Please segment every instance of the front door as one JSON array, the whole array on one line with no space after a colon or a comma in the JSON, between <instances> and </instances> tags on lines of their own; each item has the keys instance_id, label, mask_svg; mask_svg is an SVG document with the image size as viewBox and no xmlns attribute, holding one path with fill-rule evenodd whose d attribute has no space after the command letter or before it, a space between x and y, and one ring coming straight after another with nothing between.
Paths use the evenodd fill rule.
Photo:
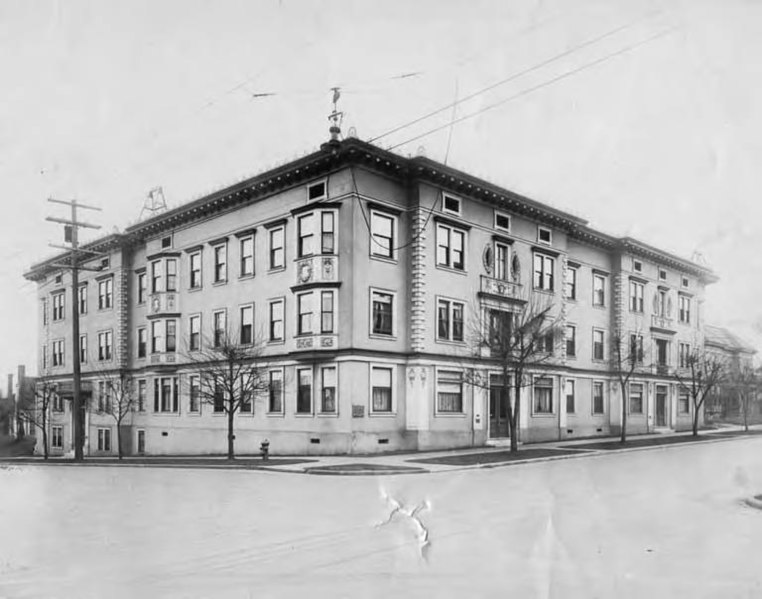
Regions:
<instances>
[{"instance_id":1,"label":"front door","mask_svg":"<svg viewBox=\"0 0 762 599\"><path fill-rule=\"evenodd\" d=\"M509 437L509 427L507 413L507 403L509 400L509 392L505 392L502 385L502 377L498 375L491 375L490 380L489 397L490 403L489 438Z\"/></svg>"},{"instance_id":2,"label":"front door","mask_svg":"<svg viewBox=\"0 0 762 599\"><path fill-rule=\"evenodd\" d=\"M667 398L667 388L664 386L657 386L656 391L656 426L662 427L667 426L666 410Z\"/></svg>"}]
</instances>

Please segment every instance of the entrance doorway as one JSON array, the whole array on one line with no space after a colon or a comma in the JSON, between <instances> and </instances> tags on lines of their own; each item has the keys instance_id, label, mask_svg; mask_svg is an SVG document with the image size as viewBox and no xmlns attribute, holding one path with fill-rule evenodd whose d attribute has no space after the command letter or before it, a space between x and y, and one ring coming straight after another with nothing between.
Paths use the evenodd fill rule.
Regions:
<instances>
[{"instance_id":1,"label":"entrance doorway","mask_svg":"<svg viewBox=\"0 0 762 599\"><path fill-rule=\"evenodd\" d=\"M499 375L490 375L489 398L489 438L509 437L508 411L507 407L510 396L510 390L503 390L503 377Z\"/></svg>"},{"instance_id":2,"label":"entrance doorway","mask_svg":"<svg viewBox=\"0 0 762 599\"><path fill-rule=\"evenodd\" d=\"M662 385L656 385L656 404L655 408L656 426L662 427L667 426L667 387Z\"/></svg>"}]
</instances>

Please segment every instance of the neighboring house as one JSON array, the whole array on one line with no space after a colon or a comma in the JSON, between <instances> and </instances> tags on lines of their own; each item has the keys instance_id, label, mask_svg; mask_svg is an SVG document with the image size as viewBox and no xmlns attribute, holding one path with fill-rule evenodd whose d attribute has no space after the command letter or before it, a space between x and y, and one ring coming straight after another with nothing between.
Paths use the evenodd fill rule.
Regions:
<instances>
[{"instance_id":1,"label":"neighboring house","mask_svg":"<svg viewBox=\"0 0 762 599\"><path fill-rule=\"evenodd\" d=\"M629 386L628 431L690 428L690 406L679 398L672 374L686 348L703 343L704 286L718 280L708 268L628 237L617 238L594 229L584 220L424 157L405 158L353 138L325 143L319 151L86 244L85 249L104 253L87 264L100 272L82 271L77 297L82 311L79 342L85 393L94 403L104 373L127 372L135 381L140 407L127 422L128 452L157 454L225 452L226 418L195 400L196 373L188 357L222 325L264 334L272 388L253 402L252 412L236 415L236 449L253 454L266 437L276 453L350 453L477 446L509 434L497 386L493 390L466 385L465 369L495 370L490 358L474 359L468 336L475 322L519 309L531 298L543 297L562 320L564 335L548 344L549 361L533 371L521 397L520 438L526 442L616 434L621 426L619 389L611 370L611 334L621 328L644 357ZM59 266L61 255L34 265L25 277L38 283L40 371L61 383L52 423L60 452L71 449L71 279ZM114 421L88 408L87 447L91 453L115 453Z\"/></svg>"},{"instance_id":2,"label":"neighboring house","mask_svg":"<svg viewBox=\"0 0 762 599\"><path fill-rule=\"evenodd\" d=\"M708 352L722 360L725 366L725 373L723 383L712 391L707 401L706 412L707 420L721 420L739 422L743 419L742 408L739 402L738 394L733 384L733 377L741 371L754 368L754 357L757 352L754 348L727 329L711 325L705 325L705 346ZM755 400L750 403L749 417L750 421L758 422L762 421L762 413L759 402Z\"/></svg>"}]
</instances>

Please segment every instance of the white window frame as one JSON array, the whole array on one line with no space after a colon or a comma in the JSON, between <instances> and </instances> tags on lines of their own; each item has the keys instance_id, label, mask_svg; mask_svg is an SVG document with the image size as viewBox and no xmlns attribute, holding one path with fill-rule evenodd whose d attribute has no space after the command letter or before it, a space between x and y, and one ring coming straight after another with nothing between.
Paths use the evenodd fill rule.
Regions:
<instances>
[{"instance_id":1,"label":"white window frame","mask_svg":"<svg viewBox=\"0 0 762 599\"><path fill-rule=\"evenodd\" d=\"M443 213L449 214L460 217L462 214L462 207L463 203L461 198L452 194L448 193L442 193L442 207L441 209ZM457 201L457 210L452 208L447 207L447 199Z\"/></svg>"},{"instance_id":2,"label":"white window frame","mask_svg":"<svg viewBox=\"0 0 762 599\"><path fill-rule=\"evenodd\" d=\"M495 240L493 244L494 263L493 266L494 278L503 281L512 281L512 256L510 244ZM505 260L501 262L500 257L503 250L505 255Z\"/></svg>"},{"instance_id":3,"label":"white window frame","mask_svg":"<svg viewBox=\"0 0 762 599\"><path fill-rule=\"evenodd\" d=\"M315 331L315 295L314 291L306 291L308 292L296 293L296 325L295 330L296 336L307 336L316 334ZM302 328L302 314L306 315L310 314L309 323L309 327ZM302 312L303 302L305 298L309 298L310 306L310 310L308 311Z\"/></svg>"},{"instance_id":4,"label":"white window frame","mask_svg":"<svg viewBox=\"0 0 762 599\"><path fill-rule=\"evenodd\" d=\"M642 273L643 271L643 265L642 261L633 258L632 261L632 268L633 272Z\"/></svg>"},{"instance_id":5,"label":"white window frame","mask_svg":"<svg viewBox=\"0 0 762 599\"><path fill-rule=\"evenodd\" d=\"M98 451L103 452L111 452L111 427L98 427L97 432L97 443Z\"/></svg>"},{"instance_id":6,"label":"white window frame","mask_svg":"<svg viewBox=\"0 0 762 599\"><path fill-rule=\"evenodd\" d=\"M691 299L688 295L678 294L678 321L683 324L691 324Z\"/></svg>"},{"instance_id":7,"label":"white window frame","mask_svg":"<svg viewBox=\"0 0 762 599\"><path fill-rule=\"evenodd\" d=\"M283 416L285 413L285 369L281 367L282 368L273 368L268 370L268 382L267 405L266 413L272 415ZM272 410L272 374L276 372L280 374L280 395L279 400L280 406L280 410ZM298 379L297 381L297 387L298 385Z\"/></svg>"},{"instance_id":8,"label":"white window frame","mask_svg":"<svg viewBox=\"0 0 762 599\"><path fill-rule=\"evenodd\" d=\"M148 288L148 282L147 273L148 272L145 271L137 273L136 278L137 300L137 305L143 305L147 302Z\"/></svg>"},{"instance_id":9,"label":"white window frame","mask_svg":"<svg viewBox=\"0 0 762 599\"><path fill-rule=\"evenodd\" d=\"M52 367L58 367L65 366L65 339L52 340Z\"/></svg>"},{"instance_id":10,"label":"white window frame","mask_svg":"<svg viewBox=\"0 0 762 599\"><path fill-rule=\"evenodd\" d=\"M630 280L629 285L629 308L630 312L642 314L644 312L645 300L644 302L645 294L645 286L641 281ZM639 295L637 294L639 289Z\"/></svg>"},{"instance_id":11,"label":"white window frame","mask_svg":"<svg viewBox=\"0 0 762 599\"><path fill-rule=\"evenodd\" d=\"M153 398L153 413L158 414L180 414L179 381L178 376L158 376L153 378L153 387L154 391ZM162 398L163 384L164 380L170 380L170 391L168 401L169 409L165 410L163 404Z\"/></svg>"},{"instance_id":12,"label":"white window frame","mask_svg":"<svg viewBox=\"0 0 762 599\"><path fill-rule=\"evenodd\" d=\"M296 390L294 410L294 414L297 416L313 416L315 412L315 383L314 368L310 366L308 367L300 367L296 368ZM302 372L309 372L310 378L310 409L307 411L299 411L300 385Z\"/></svg>"},{"instance_id":13,"label":"white window frame","mask_svg":"<svg viewBox=\"0 0 762 599\"><path fill-rule=\"evenodd\" d=\"M155 260L150 263L151 279L150 290L151 294L159 293L164 291L164 281L163 264L161 260Z\"/></svg>"},{"instance_id":14,"label":"white window frame","mask_svg":"<svg viewBox=\"0 0 762 599\"><path fill-rule=\"evenodd\" d=\"M532 285L533 289L552 293L555 291L556 279L556 261L555 257L539 251L534 251L532 258ZM539 286L537 283L537 273L538 275L537 263L539 257L541 266L539 270ZM548 273L548 263L550 266L550 273Z\"/></svg>"},{"instance_id":15,"label":"white window frame","mask_svg":"<svg viewBox=\"0 0 762 599\"><path fill-rule=\"evenodd\" d=\"M434 400L436 416L463 416L466 412L466 399L464 374L463 369L443 367L437 367L435 370L435 396ZM447 384L440 380L442 373L458 373L460 376L460 410L442 410L440 404L440 393L441 385Z\"/></svg>"},{"instance_id":16,"label":"white window frame","mask_svg":"<svg viewBox=\"0 0 762 599\"><path fill-rule=\"evenodd\" d=\"M61 291L52 295L52 303L53 307L52 314L52 321L56 322L65 320L65 308L66 304L65 297L65 292Z\"/></svg>"},{"instance_id":17,"label":"white window frame","mask_svg":"<svg viewBox=\"0 0 762 599\"><path fill-rule=\"evenodd\" d=\"M188 414L200 417L202 410L201 376L198 374L190 374L188 377ZM198 390L198 394L196 400L196 405L194 410L193 393L194 388Z\"/></svg>"},{"instance_id":18,"label":"white window frame","mask_svg":"<svg viewBox=\"0 0 762 599\"><path fill-rule=\"evenodd\" d=\"M214 310L212 314L212 346L216 348L226 341L225 338L228 332L227 309L220 309ZM220 329L217 328L218 320L218 315L222 315L222 323L223 327ZM221 331L222 336L218 339L218 331Z\"/></svg>"},{"instance_id":19,"label":"white window frame","mask_svg":"<svg viewBox=\"0 0 762 599\"><path fill-rule=\"evenodd\" d=\"M592 340L591 353L592 361L597 362L606 361L606 331L603 329L597 327L593 327L592 332ZM596 336L597 332L601 334L601 339L602 355L600 358L596 357L595 351L596 343Z\"/></svg>"},{"instance_id":20,"label":"white window frame","mask_svg":"<svg viewBox=\"0 0 762 599\"><path fill-rule=\"evenodd\" d=\"M466 309L466 305L464 301L442 296L436 296L435 307L435 341L461 344L465 343ZM440 303L446 304L447 308L447 324L448 328L446 337L440 336L439 320L439 313ZM455 339L454 332L454 317L456 306L460 306L461 312L461 332L460 339Z\"/></svg>"},{"instance_id":21,"label":"white window frame","mask_svg":"<svg viewBox=\"0 0 762 599\"><path fill-rule=\"evenodd\" d=\"M370 209L370 254L372 258L384 260L396 260L397 248L395 247L398 236L398 218L387 212L375 209ZM389 247L387 252L385 246L375 239L380 236L375 232L374 223L375 218L385 219L391 222L391 236L388 241Z\"/></svg>"},{"instance_id":22,"label":"white window frame","mask_svg":"<svg viewBox=\"0 0 762 599\"><path fill-rule=\"evenodd\" d=\"M318 409L318 413L322 415L338 416L339 412L339 387L338 383L339 379L339 371L337 363L330 363L332 364L321 365L318 370L319 372L320 398ZM324 410L324 400L325 378L324 374L326 370L333 370L335 379L334 384L333 410Z\"/></svg>"},{"instance_id":23,"label":"white window frame","mask_svg":"<svg viewBox=\"0 0 762 599\"><path fill-rule=\"evenodd\" d=\"M178 268L177 259L173 258L167 258L164 262L165 284L165 292L178 292ZM171 264L172 268L169 268Z\"/></svg>"},{"instance_id":24,"label":"white window frame","mask_svg":"<svg viewBox=\"0 0 762 599\"><path fill-rule=\"evenodd\" d=\"M79 315L86 315L88 310L88 297L87 293L88 285L86 284L80 284L78 291L78 311Z\"/></svg>"},{"instance_id":25,"label":"white window frame","mask_svg":"<svg viewBox=\"0 0 762 599\"><path fill-rule=\"evenodd\" d=\"M203 341L202 338L203 337L202 332L203 321L201 313L189 314L188 327L188 350L193 352L202 350ZM198 336L197 339L198 340L197 347L193 347L193 338L194 334ZM194 333L194 322L198 324Z\"/></svg>"},{"instance_id":26,"label":"white window frame","mask_svg":"<svg viewBox=\"0 0 762 599\"><path fill-rule=\"evenodd\" d=\"M593 272L593 290L592 305L596 307L606 307L606 285L607 279L606 275L597 272ZM598 288L598 284L600 284L600 289Z\"/></svg>"},{"instance_id":27,"label":"white window frame","mask_svg":"<svg viewBox=\"0 0 762 599\"><path fill-rule=\"evenodd\" d=\"M667 279L667 271L664 269L659 268L661 269L658 269L658 277L660 281L666 281Z\"/></svg>"},{"instance_id":28,"label":"white window frame","mask_svg":"<svg viewBox=\"0 0 762 599\"><path fill-rule=\"evenodd\" d=\"M564 299L576 302L578 293L578 267L574 266L570 266L567 264L566 272L564 274ZM572 293L568 292L571 287Z\"/></svg>"},{"instance_id":29,"label":"white window frame","mask_svg":"<svg viewBox=\"0 0 762 599\"><path fill-rule=\"evenodd\" d=\"M239 278L247 278L255 276L255 237L252 233L244 236L239 239ZM247 242L250 242L250 254L244 254L244 247ZM250 260L250 267L247 271L246 267L246 260Z\"/></svg>"},{"instance_id":30,"label":"white window frame","mask_svg":"<svg viewBox=\"0 0 762 599\"><path fill-rule=\"evenodd\" d=\"M596 416L604 415L606 412L606 390L605 381L601 380L595 380L595 379L591 381L591 415ZM595 400L596 396L595 395L596 385L600 385L601 391L601 412L596 411Z\"/></svg>"},{"instance_id":31,"label":"white window frame","mask_svg":"<svg viewBox=\"0 0 762 599\"><path fill-rule=\"evenodd\" d=\"M396 339L397 335L397 292L383 288L369 287L369 336L378 339ZM374 318L373 299L375 293L391 296L391 334L374 332Z\"/></svg>"},{"instance_id":32,"label":"white window frame","mask_svg":"<svg viewBox=\"0 0 762 599\"><path fill-rule=\"evenodd\" d=\"M162 320L151 320L150 335L150 354L157 354L164 353L164 340L165 326Z\"/></svg>"},{"instance_id":33,"label":"white window frame","mask_svg":"<svg viewBox=\"0 0 762 599\"><path fill-rule=\"evenodd\" d=\"M383 363L370 363L368 373L368 412L369 416L395 416L397 412L397 395L396 391L397 379L397 368L395 364ZM391 387L390 410L376 411L373 406L373 370L380 369L389 370L391 375Z\"/></svg>"},{"instance_id":34,"label":"white window frame","mask_svg":"<svg viewBox=\"0 0 762 599\"><path fill-rule=\"evenodd\" d=\"M511 232L512 219L511 215L507 214L507 213L495 210L494 213L494 219L493 224L495 229L509 233ZM505 227L498 225L498 217L506 218L508 221L508 225Z\"/></svg>"},{"instance_id":35,"label":"white window frame","mask_svg":"<svg viewBox=\"0 0 762 599\"><path fill-rule=\"evenodd\" d=\"M142 378L137 380L136 385L136 411L141 412L141 413L146 411L146 406L148 399L148 382L146 378Z\"/></svg>"},{"instance_id":36,"label":"white window frame","mask_svg":"<svg viewBox=\"0 0 762 599\"><path fill-rule=\"evenodd\" d=\"M213 272L213 284L218 285L225 284L228 280L228 251L227 242L215 244L212 248Z\"/></svg>"},{"instance_id":37,"label":"white window frame","mask_svg":"<svg viewBox=\"0 0 762 599\"><path fill-rule=\"evenodd\" d=\"M286 320L285 297L268 300L268 343L282 343L285 341L286 331ZM280 310L281 312L279 321L281 324L280 336L273 336L273 324L278 321L273 320L273 307L280 304Z\"/></svg>"},{"instance_id":38,"label":"white window frame","mask_svg":"<svg viewBox=\"0 0 762 599\"><path fill-rule=\"evenodd\" d=\"M279 271L285 269L286 265L286 245L285 241L286 237L285 225L279 225L268 229L268 271ZM278 251L279 249L281 254L280 263L274 262L275 256L274 252ZM278 239L275 234L279 234L280 246L273 246L273 241Z\"/></svg>"},{"instance_id":39,"label":"white window frame","mask_svg":"<svg viewBox=\"0 0 762 599\"><path fill-rule=\"evenodd\" d=\"M53 425L51 428L51 449L63 449L63 426L57 425Z\"/></svg>"},{"instance_id":40,"label":"white window frame","mask_svg":"<svg viewBox=\"0 0 762 599\"><path fill-rule=\"evenodd\" d=\"M437 268L442 268L452 270L459 272L466 272L467 249L468 241L468 234L467 230L453 226L449 224L441 222L436 222L436 240L435 259ZM462 239L462 243L460 251L461 255L461 264L458 266L454 259L453 240L455 234L460 235ZM440 247L446 248L447 258L445 261L440 261ZM441 234L446 233L447 239L447 243L443 245Z\"/></svg>"},{"instance_id":41,"label":"white window frame","mask_svg":"<svg viewBox=\"0 0 762 599\"><path fill-rule=\"evenodd\" d=\"M307 202L311 203L326 200L328 197L328 192L327 179L323 179L312 182L306 186L306 192ZM312 190L322 185L323 187L322 193L314 197L311 197L312 193Z\"/></svg>"},{"instance_id":42,"label":"white window frame","mask_svg":"<svg viewBox=\"0 0 762 599\"><path fill-rule=\"evenodd\" d=\"M531 406L531 410L532 416L553 416L556 412L556 404L558 403L555 399L554 394L555 384L552 376L544 375L534 375L532 381ZM536 408L536 396L535 396L538 380L546 379L550 381L551 397L550 396L551 406L550 411L538 411ZM548 388L544 384L541 388Z\"/></svg>"},{"instance_id":43,"label":"white window frame","mask_svg":"<svg viewBox=\"0 0 762 599\"><path fill-rule=\"evenodd\" d=\"M149 352L149 342L148 331L147 327L143 326L137 328L136 337L136 345L135 349L136 353L136 359L144 359L148 356ZM143 355L140 355L140 334L142 330L145 335L145 342Z\"/></svg>"},{"instance_id":44,"label":"white window frame","mask_svg":"<svg viewBox=\"0 0 762 599\"><path fill-rule=\"evenodd\" d=\"M628 414L631 415L635 414L640 415L645 415L646 411L646 388L643 383L635 382L630 382L628 390L627 405ZM632 412L632 391L633 387L638 387L640 390L640 411L636 412Z\"/></svg>"},{"instance_id":45,"label":"white window frame","mask_svg":"<svg viewBox=\"0 0 762 599\"><path fill-rule=\"evenodd\" d=\"M79 339L79 345L78 349L80 357L80 364L86 364L87 362L88 351L87 344L88 346L87 339L87 333L83 333L85 334L80 334Z\"/></svg>"},{"instance_id":46,"label":"white window frame","mask_svg":"<svg viewBox=\"0 0 762 599\"><path fill-rule=\"evenodd\" d=\"M250 345L254 344L255 338L254 334L255 328L255 310L254 303L239 305L239 329L238 342L242 345ZM244 342L244 326L247 326L244 320L244 311L250 311L250 325L249 340Z\"/></svg>"},{"instance_id":47,"label":"white window frame","mask_svg":"<svg viewBox=\"0 0 762 599\"><path fill-rule=\"evenodd\" d=\"M566 414L576 414L577 410L576 393L576 379L572 378L566 378L564 385L564 406ZM569 399L571 397L571 406L573 408L569 411ZM569 393L569 385L571 385L571 395Z\"/></svg>"},{"instance_id":48,"label":"white window frame","mask_svg":"<svg viewBox=\"0 0 762 599\"><path fill-rule=\"evenodd\" d=\"M114 356L113 349L113 330L104 330L98 332L98 360L99 362L112 360Z\"/></svg>"},{"instance_id":49,"label":"white window frame","mask_svg":"<svg viewBox=\"0 0 762 599\"><path fill-rule=\"evenodd\" d=\"M564 356L567 358L577 358L577 328L576 324L566 324L564 331ZM573 353L568 353L569 333L570 328L572 332L571 340L573 344Z\"/></svg>"},{"instance_id":50,"label":"white window frame","mask_svg":"<svg viewBox=\"0 0 762 599\"><path fill-rule=\"evenodd\" d=\"M189 253L188 266L188 276L189 274L188 284L190 290L201 289L203 285L203 267L202 252L200 250ZM194 261L197 260L197 268L194 268ZM197 272L197 276L193 275ZM195 282L194 279L198 279Z\"/></svg>"},{"instance_id":51,"label":"white window frame","mask_svg":"<svg viewBox=\"0 0 762 599\"><path fill-rule=\"evenodd\" d=\"M549 228L541 225L537 225L537 243L545 245L550 246L552 245L553 231ZM542 238L544 233L547 233L548 240L545 240Z\"/></svg>"}]
</instances>

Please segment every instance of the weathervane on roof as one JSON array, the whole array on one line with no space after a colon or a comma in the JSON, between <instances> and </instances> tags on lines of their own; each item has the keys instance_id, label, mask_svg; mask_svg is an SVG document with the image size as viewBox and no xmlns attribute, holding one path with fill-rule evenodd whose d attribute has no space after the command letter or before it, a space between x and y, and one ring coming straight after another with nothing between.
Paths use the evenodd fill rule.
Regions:
<instances>
[{"instance_id":1,"label":"weathervane on roof","mask_svg":"<svg viewBox=\"0 0 762 599\"><path fill-rule=\"evenodd\" d=\"M333 92L332 104L333 102L333 111L328 118L332 123L329 129L332 142L338 142L341 133L341 129L340 127L343 121L343 112L339 111L337 104L341 95L339 87L330 88Z\"/></svg>"}]
</instances>

